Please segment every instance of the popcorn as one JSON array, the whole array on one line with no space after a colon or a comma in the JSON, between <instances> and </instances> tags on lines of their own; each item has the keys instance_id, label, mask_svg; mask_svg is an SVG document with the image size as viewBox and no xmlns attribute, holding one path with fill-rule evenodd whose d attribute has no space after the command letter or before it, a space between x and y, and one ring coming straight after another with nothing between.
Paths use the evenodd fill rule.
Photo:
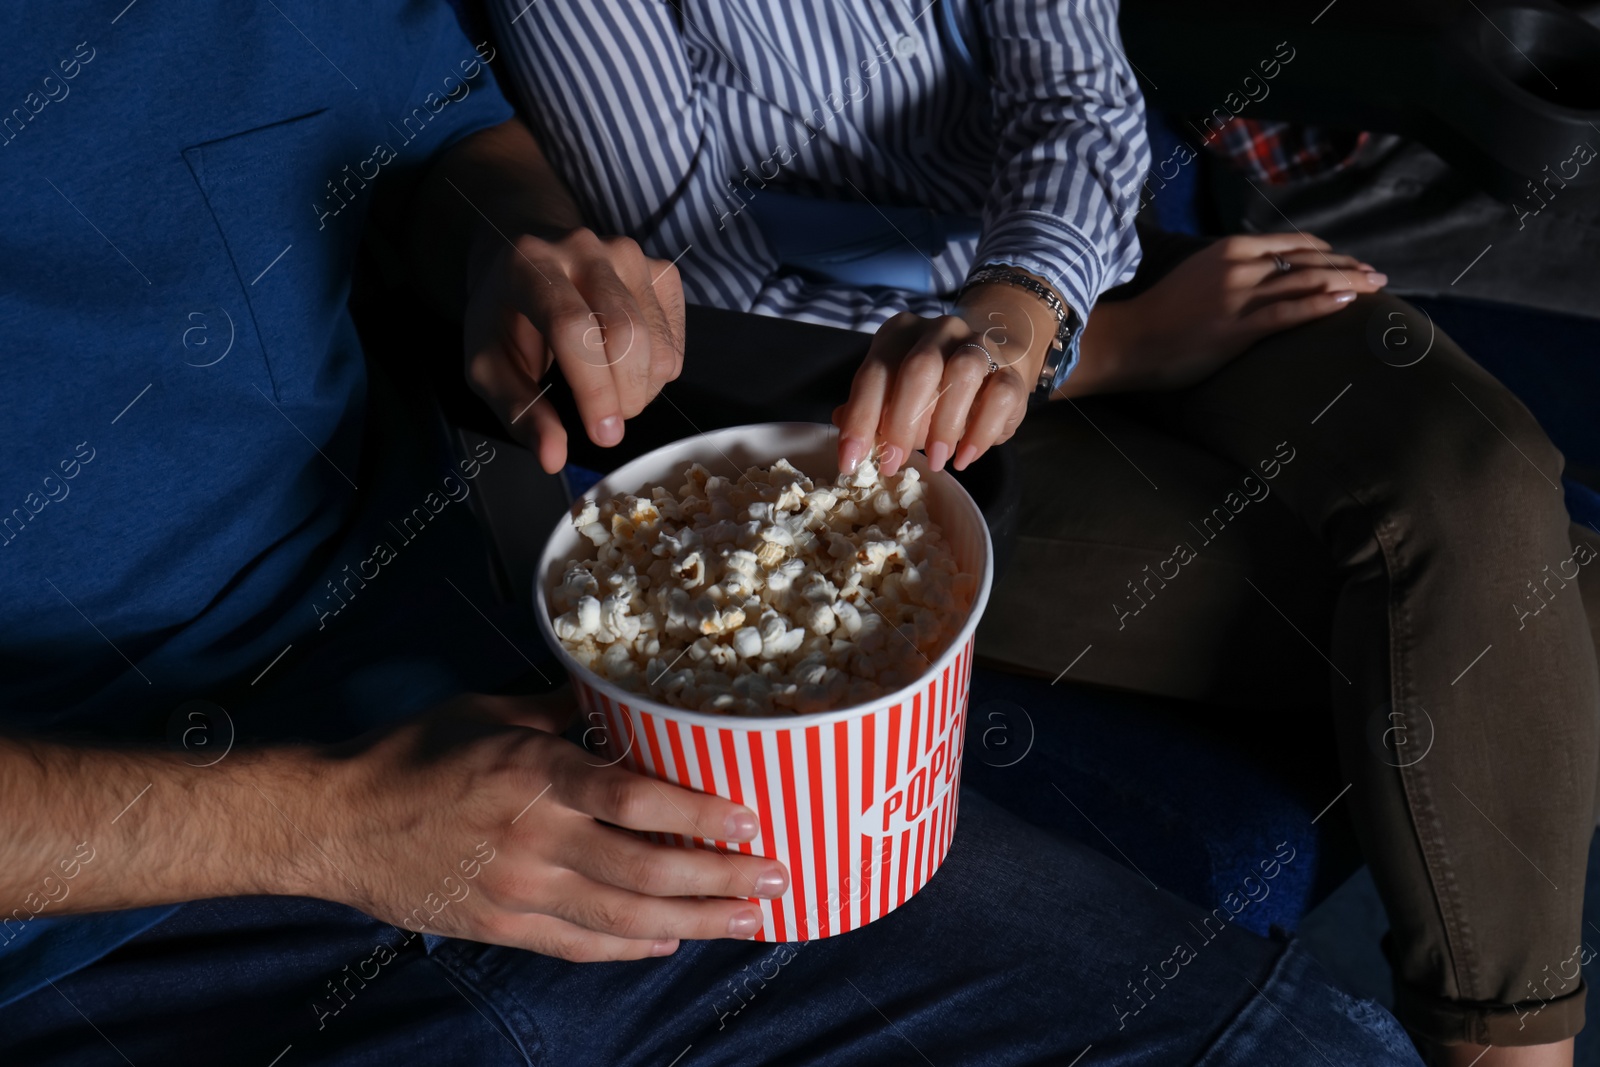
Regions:
<instances>
[{"instance_id":1,"label":"popcorn","mask_svg":"<svg viewBox=\"0 0 1600 1067\"><path fill-rule=\"evenodd\" d=\"M698 463L689 465L679 486L578 504L570 521L595 549L592 559L570 561L551 596L556 636L580 663L621 685L677 707L744 715L804 713L873 699L913 681L947 648L977 593L977 577L963 574L925 504L926 485L913 468L884 479L872 458L830 485L816 485L786 460L746 470L737 480L713 475Z\"/></svg>"},{"instance_id":2,"label":"popcorn","mask_svg":"<svg viewBox=\"0 0 1600 1067\"><path fill-rule=\"evenodd\" d=\"M825 635L830 633L837 628L838 621L831 605L826 603L814 603L808 608L803 610L801 620L806 631L814 634Z\"/></svg>"},{"instance_id":3,"label":"popcorn","mask_svg":"<svg viewBox=\"0 0 1600 1067\"><path fill-rule=\"evenodd\" d=\"M763 647L761 635L755 627L743 627L734 633L732 643L733 648L740 657L747 659L759 656Z\"/></svg>"},{"instance_id":4,"label":"popcorn","mask_svg":"<svg viewBox=\"0 0 1600 1067\"><path fill-rule=\"evenodd\" d=\"M628 597L622 593L607 597L601 606L599 624L595 634L600 642L608 644L619 641L624 642L631 642L638 636L641 626L640 620L628 615ZM592 602L593 598L586 598Z\"/></svg>"},{"instance_id":5,"label":"popcorn","mask_svg":"<svg viewBox=\"0 0 1600 1067\"><path fill-rule=\"evenodd\" d=\"M598 633L600 625L600 603L595 597L586 595L579 600L575 609L555 619L554 628L559 638L568 643L575 642Z\"/></svg>"}]
</instances>

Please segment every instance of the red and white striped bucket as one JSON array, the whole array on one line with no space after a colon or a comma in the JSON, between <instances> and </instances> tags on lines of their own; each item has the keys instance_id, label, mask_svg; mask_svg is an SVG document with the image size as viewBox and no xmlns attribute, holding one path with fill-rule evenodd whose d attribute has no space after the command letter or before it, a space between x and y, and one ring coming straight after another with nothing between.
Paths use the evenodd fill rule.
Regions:
<instances>
[{"instance_id":1,"label":"red and white striped bucket","mask_svg":"<svg viewBox=\"0 0 1600 1067\"><path fill-rule=\"evenodd\" d=\"M563 519L541 557L535 591L541 628L569 671L589 730L585 737L602 758L646 775L734 800L756 811L762 830L754 842L735 845L699 837L653 835L671 843L769 856L786 863L792 889L778 900L755 900L766 919L758 941L802 941L850 931L899 907L930 879L946 855L956 823L974 636L992 581L992 550L981 512L949 473L929 474L920 454L911 460L928 481L927 505L965 572L979 575L978 591L954 641L917 681L872 702L818 713L757 718L718 715L673 708L599 678L565 654L551 627L546 589L560 580L567 560L587 557L590 545ZM739 427L703 434L656 450L618 469L585 494L595 498L680 482L687 464L698 461L714 473L735 476L747 467L786 458L821 484L836 474L836 431L830 426L802 422Z\"/></svg>"}]
</instances>

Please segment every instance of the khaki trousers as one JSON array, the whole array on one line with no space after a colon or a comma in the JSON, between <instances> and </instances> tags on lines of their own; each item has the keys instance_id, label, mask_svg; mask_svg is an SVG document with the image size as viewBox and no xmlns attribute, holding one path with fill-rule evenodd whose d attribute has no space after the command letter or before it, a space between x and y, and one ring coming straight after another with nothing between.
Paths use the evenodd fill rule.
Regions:
<instances>
[{"instance_id":1,"label":"khaki trousers","mask_svg":"<svg viewBox=\"0 0 1600 1067\"><path fill-rule=\"evenodd\" d=\"M1069 679L1218 704L1276 709L1286 716L1333 714L1350 813L1390 917L1398 1017L1414 1032L1433 1041L1524 1045L1559 1040L1582 1027L1584 992L1577 970L1586 857L1595 822L1596 763L1600 748L1600 677L1580 587L1600 592L1600 534L1570 524L1559 485L1563 460L1523 405L1410 305L1381 294L1259 344L1194 389L1055 403L1029 414L1014 440L1022 456L1024 505L1016 553L979 629L979 653L995 664L1055 677L1079 654Z\"/></svg>"}]
</instances>

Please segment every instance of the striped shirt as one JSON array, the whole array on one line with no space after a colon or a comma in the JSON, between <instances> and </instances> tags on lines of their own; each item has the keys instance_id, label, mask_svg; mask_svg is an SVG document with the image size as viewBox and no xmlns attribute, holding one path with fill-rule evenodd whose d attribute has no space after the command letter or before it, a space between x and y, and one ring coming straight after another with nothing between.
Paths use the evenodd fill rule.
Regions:
<instances>
[{"instance_id":1,"label":"striped shirt","mask_svg":"<svg viewBox=\"0 0 1600 1067\"><path fill-rule=\"evenodd\" d=\"M1099 293L1131 277L1140 253L1132 224L1149 159L1142 100L1117 37L1116 0L936 0L956 7L944 13L922 0L491 0L489 4L519 103L594 228L635 237L651 256L677 261L689 301L871 332L898 311L943 314L971 270L993 262L1015 265L1047 279L1083 319ZM980 236L954 240L932 255L933 294L833 284L784 270L746 206L766 188L828 199L913 206L981 219ZM980 29L962 39L981 43L988 79L950 57L937 26L941 14Z\"/></svg>"}]
</instances>

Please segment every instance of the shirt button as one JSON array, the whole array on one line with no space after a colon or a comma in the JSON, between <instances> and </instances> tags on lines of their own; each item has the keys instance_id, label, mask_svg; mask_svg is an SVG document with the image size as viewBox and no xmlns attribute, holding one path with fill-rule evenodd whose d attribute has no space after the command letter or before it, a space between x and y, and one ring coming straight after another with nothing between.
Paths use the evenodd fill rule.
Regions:
<instances>
[{"instance_id":1,"label":"shirt button","mask_svg":"<svg viewBox=\"0 0 1600 1067\"><path fill-rule=\"evenodd\" d=\"M902 58L908 58L916 54L919 49L919 43L916 38L906 35L898 38L894 45L895 54Z\"/></svg>"}]
</instances>

